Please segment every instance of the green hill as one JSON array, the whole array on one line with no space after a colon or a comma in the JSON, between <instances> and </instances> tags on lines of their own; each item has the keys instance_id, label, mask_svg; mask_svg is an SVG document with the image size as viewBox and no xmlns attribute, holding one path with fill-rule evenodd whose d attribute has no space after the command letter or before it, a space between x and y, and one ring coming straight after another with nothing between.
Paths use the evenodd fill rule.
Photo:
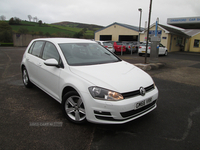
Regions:
<instances>
[{"instance_id":1,"label":"green hill","mask_svg":"<svg viewBox=\"0 0 200 150\"><path fill-rule=\"evenodd\" d=\"M74 37L84 29L86 29L86 31L83 35L84 38L92 38L94 37L94 33L95 31L101 29L99 28L103 28L102 26L85 24L79 23L68 22L64 22L49 24L41 24L34 22L25 21L21 21L19 25L11 25L12 29L14 33L35 34L40 35L45 35L57 37Z\"/></svg>"}]
</instances>

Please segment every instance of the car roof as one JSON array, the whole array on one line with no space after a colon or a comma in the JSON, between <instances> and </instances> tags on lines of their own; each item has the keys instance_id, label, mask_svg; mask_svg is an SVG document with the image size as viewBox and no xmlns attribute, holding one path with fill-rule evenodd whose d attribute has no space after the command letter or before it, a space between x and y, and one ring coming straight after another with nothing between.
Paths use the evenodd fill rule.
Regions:
<instances>
[{"instance_id":1,"label":"car roof","mask_svg":"<svg viewBox=\"0 0 200 150\"><path fill-rule=\"evenodd\" d=\"M83 39L69 38L39 38L34 40L35 41L42 40L51 42L60 44L61 43L96 43L94 41Z\"/></svg>"}]
</instances>

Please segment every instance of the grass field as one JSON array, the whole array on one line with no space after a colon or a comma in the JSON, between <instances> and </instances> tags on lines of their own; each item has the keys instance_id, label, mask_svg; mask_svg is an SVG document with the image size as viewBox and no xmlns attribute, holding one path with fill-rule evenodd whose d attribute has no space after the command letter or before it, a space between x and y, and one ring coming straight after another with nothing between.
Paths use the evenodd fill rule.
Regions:
<instances>
[{"instance_id":1,"label":"grass field","mask_svg":"<svg viewBox=\"0 0 200 150\"><path fill-rule=\"evenodd\" d=\"M29 33L34 33L39 32L44 34L48 33L52 35L65 35L69 37L73 37L73 35L81 31L83 29L81 28L76 27L76 25L72 26L53 25L49 24L42 24L41 26L37 23L35 22L21 21L21 24L19 25L11 25L12 29L15 33L18 33L20 28L22 28L27 29ZM94 35L94 31L90 30L87 30L85 34L87 36L93 37Z\"/></svg>"}]
</instances>

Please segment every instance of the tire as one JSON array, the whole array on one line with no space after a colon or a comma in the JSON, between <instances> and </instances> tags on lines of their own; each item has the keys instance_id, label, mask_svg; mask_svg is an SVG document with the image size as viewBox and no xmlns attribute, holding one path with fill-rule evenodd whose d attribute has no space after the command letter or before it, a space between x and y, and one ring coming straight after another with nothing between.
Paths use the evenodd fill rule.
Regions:
<instances>
[{"instance_id":1,"label":"tire","mask_svg":"<svg viewBox=\"0 0 200 150\"><path fill-rule=\"evenodd\" d=\"M72 91L67 93L66 93L63 98L62 107L63 112L67 119L72 122L78 124L82 124L86 122L86 119L85 108L81 98L77 92L76 91Z\"/></svg>"},{"instance_id":2,"label":"tire","mask_svg":"<svg viewBox=\"0 0 200 150\"><path fill-rule=\"evenodd\" d=\"M144 55L142 53L138 53L139 57L140 56Z\"/></svg>"},{"instance_id":3,"label":"tire","mask_svg":"<svg viewBox=\"0 0 200 150\"><path fill-rule=\"evenodd\" d=\"M168 54L168 52L166 50L164 55L167 56Z\"/></svg>"},{"instance_id":4,"label":"tire","mask_svg":"<svg viewBox=\"0 0 200 150\"><path fill-rule=\"evenodd\" d=\"M31 88L33 84L32 83L29 78L28 72L25 67L23 67L22 72L22 77L23 83L26 88Z\"/></svg>"}]
</instances>

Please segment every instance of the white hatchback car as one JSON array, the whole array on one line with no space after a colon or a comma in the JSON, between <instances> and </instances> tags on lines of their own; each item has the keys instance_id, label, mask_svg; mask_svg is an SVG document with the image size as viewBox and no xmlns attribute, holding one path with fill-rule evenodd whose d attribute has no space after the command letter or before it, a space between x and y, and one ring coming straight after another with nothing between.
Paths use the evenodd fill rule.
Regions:
<instances>
[{"instance_id":1,"label":"white hatchback car","mask_svg":"<svg viewBox=\"0 0 200 150\"><path fill-rule=\"evenodd\" d=\"M139 68L122 60L109 51L93 41L77 39L63 38L46 38L42 39L36 39L31 41L25 52L21 63L22 77L24 85L28 88L33 84L37 86L51 96L60 103L62 104L62 109L67 119L75 123L82 123L86 121L97 123L118 124L127 122L142 116L155 109L157 105L156 102L158 98L158 90L150 76Z\"/></svg>"},{"instance_id":2,"label":"white hatchback car","mask_svg":"<svg viewBox=\"0 0 200 150\"><path fill-rule=\"evenodd\" d=\"M107 41L97 41L97 43L103 46L109 50L114 53L115 51L115 50L112 43L111 43Z\"/></svg>"},{"instance_id":3,"label":"white hatchback car","mask_svg":"<svg viewBox=\"0 0 200 150\"><path fill-rule=\"evenodd\" d=\"M168 52L167 48L160 43L159 46L159 50L158 54L160 55L164 55L167 56ZM138 52L139 56L145 55L146 49L146 43L144 43L140 44L140 46ZM147 54L150 55L151 47L151 43L148 44Z\"/></svg>"}]
</instances>

